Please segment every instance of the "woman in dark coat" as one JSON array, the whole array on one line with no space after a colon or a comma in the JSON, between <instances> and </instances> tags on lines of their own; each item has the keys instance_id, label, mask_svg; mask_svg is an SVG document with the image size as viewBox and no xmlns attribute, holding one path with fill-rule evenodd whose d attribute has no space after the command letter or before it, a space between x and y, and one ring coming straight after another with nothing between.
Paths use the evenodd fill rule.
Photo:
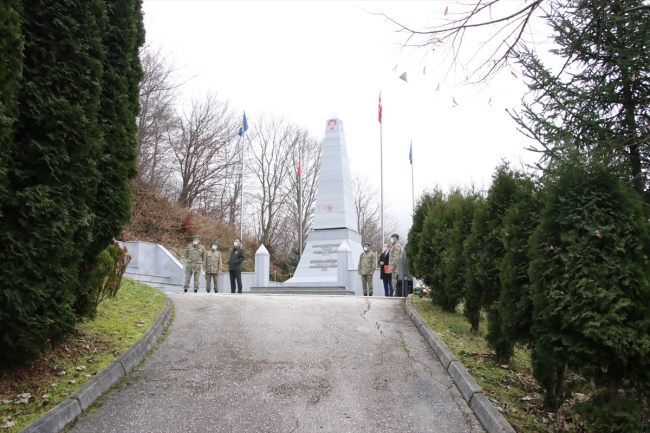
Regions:
<instances>
[{"instance_id":1,"label":"woman in dark coat","mask_svg":"<svg viewBox=\"0 0 650 433\"><path fill-rule=\"evenodd\" d=\"M380 278L383 282L385 294L386 297L393 297L394 293L392 285L392 274L385 272L389 263L389 259L390 251L388 244L383 244L383 251L379 257L378 262L380 269Z\"/></svg>"}]
</instances>

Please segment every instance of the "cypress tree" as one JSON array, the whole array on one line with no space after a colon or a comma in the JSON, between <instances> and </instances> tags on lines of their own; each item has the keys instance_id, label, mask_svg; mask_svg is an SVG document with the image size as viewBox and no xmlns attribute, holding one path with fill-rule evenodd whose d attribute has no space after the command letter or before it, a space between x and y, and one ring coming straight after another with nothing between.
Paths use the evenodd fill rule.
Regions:
<instances>
[{"instance_id":1,"label":"cypress tree","mask_svg":"<svg viewBox=\"0 0 650 433\"><path fill-rule=\"evenodd\" d=\"M487 213L485 207L485 200L481 200L477 205L474 215L471 232L465 241L464 246L464 251L466 266L464 281L464 305L463 314L470 324L472 332L478 333L481 314L483 290L481 283L485 278L482 274L482 269L479 265L479 258L485 246L485 241L487 234Z\"/></svg>"},{"instance_id":2,"label":"cypress tree","mask_svg":"<svg viewBox=\"0 0 650 433\"><path fill-rule=\"evenodd\" d=\"M592 401L601 402L604 409L625 396L618 391L627 383L642 383L649 369L650 334L650 231L640 198L627 183L621 180L621 175L600 162L582 155L572 155L549 169L545 197L545 207L541 214L540 222L531 239L530 253L532 260L530 268L534 308L532 330L535 340L532 356L534 376L545 390L545 404L556 408L564 394L567 370L577 372L588 380L594 380L599 396ZM641 431L638 418L635 429L615 428L607 431Z\"/></svg>"},{"instance_id":3,"label":"cypress tree","mask_svg":"<svg viewBox=\"0 0 650 433\"><path fill-rule=\"evenodd\" d=\"M136 118L138 111L139 83L142 77L138 50L144 41L144 35L140 0L106 0L106 23L102 39L104 52L101 96L98 120L99 126L103 133L101 144L101 155L97 164L100 175L97 193L90 209L95 216L92 240L86 249L79 279L79 294L77 298L76 311L81 314L94 314L94 306L92 292L97 289L90 284L92 272L100 253L108 246L112 238L119 235L130 214L131 196L129 181L136 176L137 133Z\"/></svg>"},{"instance_id":4,"label":"cypress tree","mask_svg":"<svg viewBox=\"0 0 650 433\"><path fill-rule=\"evenodd\" d=\"M421 250L425 245L427 241L422 235L425 220L431 209L444 199L441 190L435 189L436 190L425 192L418 200L413 217L413 222L408 235L408 242L405 248L409 261L409 271L418 278L425 280L428 268L427 261L422 259Z\"/></svg>"},{"instance_id":5,"label":"cypress tree","mask_svg":"<svg viewBox=\"0 0 650 433\"><path fill-rule=\"evenodd\" d=\"M22 57L23 43L20 28L20 13L21 9L19 0L7 0L0 3L0 60L0 108L0 191L6 191L7 183L6 171L8 154L13 134L13 126L17 113L17 103L16 99L22 71ZM2 215L2 207L0 207L0 218ZM0 206L2 206L2 198L0 198Z\"/></svg>"},{"instance_id":6,"label":"cypress tree","mask_svg":"<svg viewBox=\"0 0 650 433\"><path fill-rule=\"evenodd\" d=\"M79 266L86 246L91 240L93 217L89 204L95 196L99 175L95 165L100 153L101 132L97 124L101 85L102 63L101 29L103 25L104 2L97 0L34 0L23 3L22 32L24 39L24 62L21 87L17 95L20 111L15 125L14 136L7 153L7 186L2 205L4 215L0 223L0 262L0 279L3 285L0 306L0 337L3 349L0 353L0 362L14 363L38 354L48 340L55 345L72 330L77 318L73 309Z\"/></svg>"},{"instance_id":7,"label":"cypress tree","mask_svg":"<svg viewBox=\"0 0 650 433\"><path fill-rule=\"evenodd\" d=\"M495 351L497 362L507 364L513 352L513 344L502 334L502 317L500 309L501 283L500 278L501 262L505 254L505 249L502 241L503 225L503 219L513 203L516 186L514 173L509 167L508 163L502 163L495 171L492 184L488 192L484 212L484 221L478 226L476 236L483 238L482 246L478 252L474 269L478 283L482 289L482 304L487 314L488 323L487 342Z\"/></svg>"},{"instance_id":8,"label":"cypress tree","mask_svg":"<svg viewBox=\"0 0 650 433\"><path fill-rule=\"evenodd\" d=\"M532 339L531 329L533 317L533 306L530 279L528 275L530 260L528 256L529 242L532 235L539 222L539 217L541 210L541 204L536 185L533 180L519 173L515 173L516 191L515 189L513 204L504 217L502 239L505 250L500 269L501 292L499 309L502 319L502 332L506 339L513 343L530 343Z\"/></svg>"}]
</instances>

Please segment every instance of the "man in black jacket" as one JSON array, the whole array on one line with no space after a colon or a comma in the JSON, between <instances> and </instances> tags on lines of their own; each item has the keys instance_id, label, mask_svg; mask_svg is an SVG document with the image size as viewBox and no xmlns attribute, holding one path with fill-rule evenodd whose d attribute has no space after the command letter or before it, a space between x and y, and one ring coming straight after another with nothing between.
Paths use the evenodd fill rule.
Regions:
<instances>
[{"instance_id":1,"label":"man in black jacket","mask_svg":"<svg viewBox=\"0 0 650 433\"><path fill-rule=\"evenodd\" d=\"M235 293L235 281L237 284L237 293L242 293L242 280L241 278L242 264L245 258L245 254L243 249L241 247L241 239L235 239L234 243L234 247L231 252L230 257L228 261L230 281L231 293Z\"/></svg>"}]
</instances>

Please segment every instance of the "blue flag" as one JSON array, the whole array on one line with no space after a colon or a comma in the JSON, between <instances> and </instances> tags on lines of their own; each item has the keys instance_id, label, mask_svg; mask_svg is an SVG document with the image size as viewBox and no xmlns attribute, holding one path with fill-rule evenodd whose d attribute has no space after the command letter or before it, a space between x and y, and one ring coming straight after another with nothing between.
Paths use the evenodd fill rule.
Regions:
<instances>
[{"instance_id":1,"label":"blue flag","mask_svg":"<svg viewBox=\"0 0 650 433\"><path fill-rule=\"evenodd\" d=\"M409 159L411 166L412 164L412 142L410 146Z\"/></svg>"},{"instance_id":2,"label":"blue flag","mask_svg":"<svg viewBox=\"0 0 650 433\"><path fill-rule=\"evenodd\" d=\"M238 134L240 137L244 135L244 134L248 129L248 125L245 113L244 111L243 119L240 123L240 128Z\"/></svg>"}]
</instances>

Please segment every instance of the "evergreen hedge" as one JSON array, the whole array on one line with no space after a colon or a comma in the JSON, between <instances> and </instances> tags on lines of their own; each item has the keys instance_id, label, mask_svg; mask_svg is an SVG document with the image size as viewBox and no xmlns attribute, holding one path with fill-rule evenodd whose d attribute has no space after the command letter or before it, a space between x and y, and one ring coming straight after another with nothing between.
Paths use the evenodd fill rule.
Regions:
<instances>
[{"instance_id":1,"label":"evergreen hedge","mask_svg":"<svg viewBox=\"0 0 650 433\"><path fill-rule=\"evenodd\" d=\"M136 51L144 38L139 0L125 1L82 0L16 2L11 0L0 5L0 54L6 55L0 63L0 157L7 176L1 177L0 208L3 214L0 224L0 285L0 364L12 364L22 362L37 355L46 344L56 344L64 339L81 317L93 314L91 299L94 288L87 277L93 264L112 236L118 235L128 213L129 200L128 181L134 175L135 139L135 116L137 112L137 87L141 72Z\"/></svg>"},{"instance_id":2,"label":"evergreen hedge","mask_svg":"<svg viewBox=\"0 0 650 433\"><path fill-rule=\"evenodd\" d=\"M548 172L549 181L546 188L544 209L538 226L532 236L530 251L532 261L529 273L532 284L533 306L532 332L535 340L532 357L535 377L545 389L545 401L548 406L558 406L565 390L567 369L595 382L602 408L623 396L620 391L624 384L642 384L650 367L650 245L650 232L640 197L622 180L622 176L603 163L575 154Z\"/></svg>"}]
</instances>

